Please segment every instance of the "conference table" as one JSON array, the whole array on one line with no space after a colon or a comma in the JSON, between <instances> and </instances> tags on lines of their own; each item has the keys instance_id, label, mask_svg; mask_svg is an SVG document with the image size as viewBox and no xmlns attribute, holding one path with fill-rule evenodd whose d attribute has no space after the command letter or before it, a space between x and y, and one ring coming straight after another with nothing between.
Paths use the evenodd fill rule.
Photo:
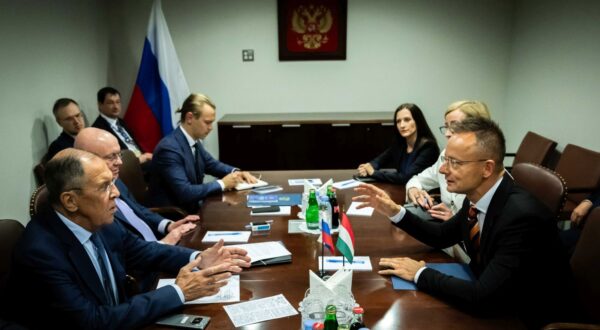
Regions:
<instances>
[{"instance_id":1,"label":"conference table","mask_svg":"<svg viewBox=\"0 0 600 330\"><path fill-rule=\"evenodd\" d=\"M377 274L379 258L404 256L428 262L453 262L448 255L423 244L391 224L387 218L375 212L371 217L349 216L355 236L355 256L369 256L373 267L373 271L353 271L352 292L357 303L365 309L364 322L371 329L469 329L524 328L518 320L511 318L482 318L470 315L435 297L421 291L399 291L393 289L390 277ZM263 235L250 237L249 243L272 241L281 241L292 254L292 263L249 268L240 273L240 302L282 294L297 310L309 285L309 269L318 274L317 261L321 251L321 244L317 242L317 235L305 233L288 234L288 219L298 219L299 206L293 206L290 216L251 216L246 204L247 195L253 192L247 190L226 192L206 199L199 213L201 220L199 228L184 237L180 244L197 249L205 249L211 245L200 243L207 230L240 231L251 221L273 219L271 231ZM288 179L320 178L324 184L331 177L335 182L350 179L356 170L321 170L317 171L273 171L261 172L262 179L273 185L280 185L285 189L276 193L302 193L303 186L288 186ZM208 329L231 329L235 328L223 308L223 304L207 304L203 305L185 305L183 313L208 316L212 317ZM301 315L294 316L252 324L239 329L300 329ZM404 186L382 183L375 183L399 203L405 200ZM351 198L357 194L353 189L337 190L340 208L349 209Z\"/></svg>"}]
</instances>

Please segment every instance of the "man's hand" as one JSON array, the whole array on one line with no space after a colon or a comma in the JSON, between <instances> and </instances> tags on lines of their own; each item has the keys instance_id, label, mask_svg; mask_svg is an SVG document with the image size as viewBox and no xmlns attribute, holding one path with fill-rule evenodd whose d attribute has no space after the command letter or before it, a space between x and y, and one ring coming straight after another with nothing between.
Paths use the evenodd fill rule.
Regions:
<instances>
[{"instance_id":1,"label":"man's hand","mask_svg":"<svg viewBox=\"0 0 600 330\"><path fill-rule=\"evenodd\" d=\"M183 235L191 231L196 228L196 224L190 223L185 223L187 224L180 225L174 229L171 230L161 241L166 244L170 245L174 245L178 243Z\"/></svg>"},{"instance_id":2,"label":"man's hand","mask_svg":"<svg viewBox=\"0 0 600 330\"><path fill-rule=\"evenodd\" d=\"M395 275L405 280L409 281L414 282L415 275L420 268L425 267L425 261L417 261L409 258L403 257L397 258L380 258L379 266L390 268L388 269L381 270L377 272L382 275Z\"/></svg>"},{"instance_id":3,"label":"man's hand","mask_svg":"<svg viewBox=\"0 0 600 330\"><path fill-rule=\"evenodd\" d=\"M359 176L365 177L363 176L369 176L373 174L374 170L373 166L369 163L363 163L365 164L360 164L358 168L357 168Z\"/></svg>"},{"instance_id":4,"label":"man's hand","mask_svg":"<svg viewBox=\"0 0 600 330\"><path fill-rule=\"evenodd\" d=\"M193 269L198 267L202 261L202 258L197 258L181 268L174 282L182 289L186 301L194 300L199 298L216 294L219 292L220 288L227 284L227 279L231 277L231 270L240 267L234 266L230 263L224 263L205 269L198 271L193 271Z\"/></svg>"},{"instance_id":5,"label":"man's hand","mask_svg":"<svg viewBox=\"0 0 600 330\"><path fill-rule=\"evenodd\" d=\"M590 200L586 199L579 203L579 204L572 212L570 219L576 226L580 226L583 219L589 212L593 204Z\"/></svg>"},{"instance_id":6,"label":"man's hand","mask_svg":"<svg viewBox=\"0 0 600 330\"><path fill-rule=\"evenodd\" d=\"M230 190L234 188L237 184L242 182L243 181L242 176L242 172L236 171L225 176L221 179L224 184L225 188L225 190Z\"/></svg>"},{"instance_id":7,"label":"man's hand","mask_svg":"<svg viewBox=\"0 0 600 330\"><path fill-rule=\"evenodd\" d=\"M362 202L357 207L358 209L366 207L371 207L380 213L388 217L390 217L396 214L400 211L401 207L395 203L393 201L387 193L373 185L362 183L358 186L354 190L361 194L352 198L353 201Z\"/></svg>"},{"instance_id":8,"label":"man's hand","mask_svg":"<svg viewBox=\"0 0 600 330\"><path fill-rule=\"evenodd\" d=\"M170 232L182 225L193 222L199 221L200 217L197 215L188 215L182 219L175 221L171 222L167 227L167 232Z\"/></svg>"},{"instance_id":9,"label":"man's hand","mask_svg":"<svg viewBox=\"0 0 600 330\"><path fill-rule=\"evenodd\" d=\"M143 153L138 157L140 164L142 164L148 161L152 160L152 153Z\"/></svg>"},{"instance_id":10,"label":"man's hand","mask_svg":"<svg viewBox=\"0 0 600 330\"><path fill-rule=\"evenodd\" d=\"M251 184L256 183L258 182L256 177L255 177L250 173L246 171L240 171L242 180L246 182Z\"/></svg>"},{"instance_id":11,"label":"man's hand","mask_svg":"<svg viewBox=\"0 0 600 330\"><path fill-rule=\"evenodd\" d=\"M434 205L434 202L430 195L425 191L419 189L415 187L413 187L408 190L409 201L410 200L413 204L421 206L423 209L428 210Z\"/></svg>"},{"instance_id":12,"label":"man's hand","mask_svg":"<svg viewBox=\"0 0 600 330\"><path fill-rule=\"evenodd\" d=\"M239 271L232 271L235 272L241 272L241 267L247 268L250 267L250 257L247 256L247 251L240 248L228 247L224 247L224 242L222 239L211 247L203 251L200 255L201 259L200 268L205 268L225 262L229 262L233 265L238 266Z\"/></svg>"},{"instance_id":13,"label":"man's hand","mask_svg":"<svg viewBox=\"0 0 600 330\"><path fill-rule=\"evenodd\" d=\"M440 204L433 205L428 211L428 212L433 218L440 219L446 221L450 219L453 215L451 210L443 203L438 203Z\"/></svg>"}]
</instances>

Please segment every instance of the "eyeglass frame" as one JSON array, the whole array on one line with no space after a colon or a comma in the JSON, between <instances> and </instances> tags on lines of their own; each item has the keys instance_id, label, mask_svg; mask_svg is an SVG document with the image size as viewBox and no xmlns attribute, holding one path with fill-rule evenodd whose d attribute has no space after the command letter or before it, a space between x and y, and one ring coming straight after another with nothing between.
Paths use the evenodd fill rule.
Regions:
<instances>
[{"instance_id":1,"label":"eyeglass frame","mask_svg":"<svg viewBox=\"0 0 600 330\"><path fill-rule=\"evenodd\" d=\"M451 157L447 157L443 155L440 155L440 161L444 164L448 164L450 168L455 169L456 169L468 163L483 162L490 160L490 159L469 160L459 160Z\"/></svg>"},{"instance_id":2,"label":"eyeglass frame","mask_svg":"<svg viewBox=\"0 0 600 330\"><path fill-rule=\"evenodd\" d=\"M96 190L106 194L109 193L112 189L112 187L116 187L115 180L111 180L109 184L106 185L106 187L103 187L99 189L94 189ZM66 192L67 191L77 190L78 191L82 191L85 189L82 187L74 187L63 190Z\"/></svg>"},{"instance_id":3,"label":"eyeglass frame","mask_svg":"<svg viewBox=\"0 0 600 330\"><path fill-rule=\"evenodd\" d=\"M102 157L102 159L113 162L117 160L118 159L123 159L123 150L120 150L122 151L112 153L108 155Z\"/></svg>"},{"instance_id":4,"label":"eyeglass frame","mask_svg":"<svg viewBox=\"0 0 600 330\"><path fill-rule=\"evenodd\" d=\"M440 133L445 135L446 133L446 131L450 130L452 133L452 128L450 126L442 125L444 126L440 126L439 129Z\"/></svg>"}]
</instances>

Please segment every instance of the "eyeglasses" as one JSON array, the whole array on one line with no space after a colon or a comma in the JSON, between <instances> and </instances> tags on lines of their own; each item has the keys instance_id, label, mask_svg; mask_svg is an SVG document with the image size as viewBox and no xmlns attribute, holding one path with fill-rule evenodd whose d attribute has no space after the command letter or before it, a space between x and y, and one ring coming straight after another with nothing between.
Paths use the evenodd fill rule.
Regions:
<instances>
[{"instance_id":1,"label":"eyeglasses","mask_svg":"<svg viewBox=\"0 0 600 330\"><path fill-rule=\"evenodd\" d=\"M450 131L451 134L452 132L451 128L445 125L444 126L440 126L439 129L441 133L445 135L447 131Z\"/></svg>"},{"instance_id":2,"label":"eyeglasses","mask_svg":"<svg viewBox=\"0 0 600 330\"><path fill-rule=\"evenodd\" d=\"M459 167L468 163L480 162L484 162L488 160L487 159L473 160L458 160L450 157L440 156L440 160L441 160L443 164L448 163L450 168L455 169Z\"/></svg>"},{"instance_id":3,"label":"eyeglasses","mask_svg":"<svg viewBox=\"0 0 600 330\"><path fill-rule=\"evenodd\" d=\"M118 159L122 159L123 155L123 152L121 151L117 152L115 152L110 154L103 157L102 158L109 161L113 161L113 162L117 160Z\"/></svg>"},{"instance_id":4,"label":"eyeglasses","mask_svg":"<svg viewBox=\"0 0 600 330\"><path fill-rule=\"evenodd\" d=\"M111 181L104 184L97 189L98 192L106 194L110 193L113 187L117 187L115 185L115 181L111 180ZM66 189L65 190L65 191L69 191L73 190L82 191L84 190L83 187L74 187Z\"/></svg>"}]
</instances>

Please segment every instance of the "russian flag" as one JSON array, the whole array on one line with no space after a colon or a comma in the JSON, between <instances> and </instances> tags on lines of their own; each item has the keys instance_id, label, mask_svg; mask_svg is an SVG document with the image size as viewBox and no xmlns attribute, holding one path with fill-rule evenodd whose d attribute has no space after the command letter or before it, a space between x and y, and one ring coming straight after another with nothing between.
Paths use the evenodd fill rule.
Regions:
<instances>
[{"instance_id":1,"label":"russian flag","mask_svg":"<svg viewBox=\"0 0 600 330\"><path fill-rule=\"evenodd\" d=\"M322 240L322 244L323 244L329 249L333 256L334 254L335 256L335 249L332 238L331 231L327 222L322 220L321 221L322 232L321 234Z\"/></svg>"},{"instance_id":2,"label":"russian flag","mask_svg":"<svg viewBox=\"0 0 600 330\"><path fill-rule=\"evenodd\" d=\"M155 0L152 9L147 30L140 67L133 92L124 120L143 150L151 152L162 137L170 133L177 124L178 119L174 112L179 108L190 93L188 85L180 65L161 7L161 0Z\"/></svg>"}]
</instances>

